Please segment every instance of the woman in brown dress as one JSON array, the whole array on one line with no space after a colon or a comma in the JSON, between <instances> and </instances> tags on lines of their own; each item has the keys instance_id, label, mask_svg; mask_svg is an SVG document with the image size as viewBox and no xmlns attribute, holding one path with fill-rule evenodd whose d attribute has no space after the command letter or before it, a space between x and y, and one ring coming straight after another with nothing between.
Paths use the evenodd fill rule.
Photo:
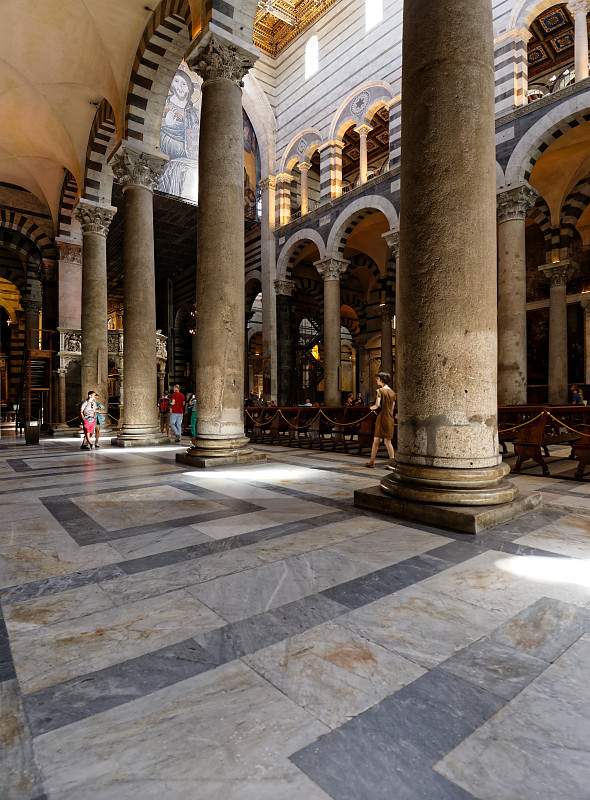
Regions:
<instances>
[{"instance_id":1,"label":"woman in brown dress","mask_svg":"<svg viewBox=\"0 0 590 800\"><path fill-rule=\"evenodd\" d=\"M375 468L375 461L381 440L384 441L390 459L394 459L394 449L392 443L392 439L394 431L394 412L396 400L396 394L390 387L391 377L388 373L380 372L377 377L377 382L378 390L375 404L371 408L372 411L378 412L375 428L370 460L366 465L368 468Z\"/></svg>"}]
</instances>

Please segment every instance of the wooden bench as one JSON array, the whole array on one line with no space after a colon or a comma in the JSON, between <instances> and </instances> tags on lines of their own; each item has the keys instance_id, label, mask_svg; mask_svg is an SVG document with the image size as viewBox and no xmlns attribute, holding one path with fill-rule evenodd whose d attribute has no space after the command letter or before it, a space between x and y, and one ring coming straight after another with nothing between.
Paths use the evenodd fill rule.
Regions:
<instances>
[{"instance_id":1,"label":"wooden bench","mask_svg":"<svg viewBox=\"0 0 590 800\"><path fill-rule=\"evenodd\" d=\"M579 437L571 433L564 435L556 431L555 425L550 418L547 411L543 411L540 416L514 431L514 448L517 460L513 468L513 473L520 473L522 466L526 461L531 460L540 465L544 476L550 475L549 467L544 459L549 456L548 445L564 444L573 445Z\"/></svg>"}]
</instances>

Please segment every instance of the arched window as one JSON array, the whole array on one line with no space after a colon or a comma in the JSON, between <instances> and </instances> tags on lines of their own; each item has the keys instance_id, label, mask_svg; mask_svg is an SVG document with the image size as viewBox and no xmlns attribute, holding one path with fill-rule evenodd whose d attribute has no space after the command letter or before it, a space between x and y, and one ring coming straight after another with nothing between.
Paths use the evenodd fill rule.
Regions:
<instances>
[{"instance_id":1,"label":"arched window","mask_svg":"<svg viewBox=\"0 0 590 800\"><path fill-rule=\"evenodd\" d=\"M307 42L305 48L305 80L309 79L318 72L319 66L319 44L317 35L313 35Z\"/></svg>"},{"instance_id":2,"label":"arched window","mask_svg":"<svg viewBox=\"0 0 590 800\"><path fill-rule=\"evenodd\" d=\"M380 23L383 19L383 0L365 0L365 30L370 31Z\"/></svg>"}]
</instances>

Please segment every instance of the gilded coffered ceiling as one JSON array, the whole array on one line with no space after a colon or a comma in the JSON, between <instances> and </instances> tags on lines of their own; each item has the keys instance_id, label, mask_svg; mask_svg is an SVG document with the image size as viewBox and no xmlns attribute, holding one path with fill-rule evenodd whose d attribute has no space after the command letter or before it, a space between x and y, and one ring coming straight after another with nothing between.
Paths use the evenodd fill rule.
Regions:
<instances>
[{"instance_id":1,"label":"gilded coffered ceiling","mask_svg":"<svg viewBox=\"0 0 590 800\"><path fill-rule=\"evenodd\" d=\"M312 24L329 8L334 4L337 0L260 0L254 24L253 39L255 44L265 52L273 56L277 55L292 41Z\"/></svg>"}]
</instances>

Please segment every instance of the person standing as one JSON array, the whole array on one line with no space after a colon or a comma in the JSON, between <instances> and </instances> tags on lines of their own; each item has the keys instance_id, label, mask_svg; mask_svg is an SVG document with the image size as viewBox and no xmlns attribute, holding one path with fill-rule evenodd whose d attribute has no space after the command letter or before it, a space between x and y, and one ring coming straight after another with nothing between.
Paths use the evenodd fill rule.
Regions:
<instances>
[{"instance_id":1,"label":"person standing","mask_svg":"<svg viewBox=\"0 0 590 800\"><path fill-rule=\"evenodd\" d=\"M185 406L185 395L181 392L178 384L175 384L173 388L173 392L170 398L170 426L175 436L175 442L180 444L182 432L182 424Z\"/></svg>"},{"instance_id":2,"label":"person standing","mask_svg":"<svg viewBox=\"0 0 590 800\"><path fill-rule=\"evenodd\" d=\"M394 459L394 450L392 442L394 430L394 412L396 400L396 394L390 387L391 377L388 373L380 372L377 376L377 395L375 404L371 406L371 410L378 413L375 428L370 460L365 466L373 469L380 443L384 442L390 459Z\"/></svg>"},{"instance_id":3,"label":"person standing","mask_svg":"<svg viewBox=\"0 0 590 800\"><path fill-rule=\"evenodd\" d=\"M95 435L95 449L100 449L99 443L101 426L105 423L107 411L107 407L101 402L99 396L97 395L95 396L97 408L96 414Z\"/></svg>"},{"instance_id":4,"label":"person standing","mask_svg":"<svg viewBox=\"0 0 590 800\"><path fill-rule=\"evenodd\" d=\"M188 399L187 404L187 410L189 414L189 420L191 435L193 439L196 437L197 415L197 404L196 395L193 393L191 393Z\"/></svg>"},{"instance_id":5,"label":"person standing","mask_svg":"<svg viewBox=\"0 0 590 800\"><path fill-rule=\"evenodd\" d=\"M160 432L168 437L170 434L170 400L168 394L165 392L160 398L158 402L159 417L160 423Z\"/></svg>"},{"instance_id":6,"label":"person standing","mask_svg":"<svg viewBox=\"0 0 590 800\"><path fill-rule=\"evenodd\" d=\"M87 450L92 449L93 445L90 439L95 433L97 410L96 392L92 390L88 392L87 399L82 402L80 409L80 415L82 422L84 433L84 439L80 449Z\"/></svg>"}]
</instances>

